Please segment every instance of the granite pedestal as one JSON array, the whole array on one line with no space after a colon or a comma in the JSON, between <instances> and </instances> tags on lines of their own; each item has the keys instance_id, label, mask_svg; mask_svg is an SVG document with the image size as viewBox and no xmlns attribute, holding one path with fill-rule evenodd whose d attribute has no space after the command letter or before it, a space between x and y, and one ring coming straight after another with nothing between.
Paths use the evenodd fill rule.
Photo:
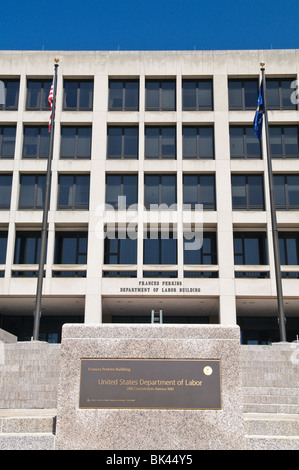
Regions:
<instances>
[{"instance_id":1,"label":"granite pedestal","mask_svg":"<svg viewBox=\"0 0 299 470\"><path fill-rule=\"evenodd\" d=\"M114 324L78 325L67 324L63 328L57 418L56 449L121 450L184 450L231 450L244 449L245 442L242 413L240 332L238 326L204 325L151 325Z\"/></svg>"}]
</instances>

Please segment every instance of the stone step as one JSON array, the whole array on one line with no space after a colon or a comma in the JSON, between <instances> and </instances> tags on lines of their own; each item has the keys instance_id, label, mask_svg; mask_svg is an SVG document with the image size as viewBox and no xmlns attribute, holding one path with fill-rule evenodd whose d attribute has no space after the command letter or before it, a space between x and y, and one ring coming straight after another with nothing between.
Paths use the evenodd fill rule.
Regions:
<instances>
[{"instance_id":1,"label":"stone step","mask_svg":"<svg viewBox=\"0 0 299 470\"><path fill-rule=\"evenodd\" d=\"M0 450L55 450L55 435L52 433L0 433Z\"/></svg>"},{"instance_id":2,"label":"stone step","mask_svg":"<svg viewBox=\"0 0 299 470\"><path fill-rule=\"evenodd\" d=\"M251 436L245 435L246 450L299 450L299 437L289 436L265 436L259 435L255 436Z\"/></svg>"},{"instance_id":3,"label":"stone step","mask_svg":"<svg viewBox=\"0 0 299 470\"><path fill-rule=\"evenodd\" d=\"M7 434L10 433L55 433L56 421L56 409L2 409L0 412L0 435L3 433Z\"/></svg>"},{"instance_id":4,"label":"stone step","mask_svg":"<svg viewBox=\"0 0 299 470\"><path fill-rule=\"evenodd\" d=\"M247 435L252 435L285 436L292 436L299 437L299 414L282 414L248 413L243 414L244 421L245 431Z\"/></svg>"},{"instance_id":5,"label":"stone step","mask_svg":"<svg viewBox=\"0 0 299 470\"><path fill-rule=\"evenodd\" d=\"M279 414L277 413L288 414L299 414L299 404L297 405L292 404L262 403L243 403L243 412L246 413L274 413Z\"/></svg>"}]
</instances>

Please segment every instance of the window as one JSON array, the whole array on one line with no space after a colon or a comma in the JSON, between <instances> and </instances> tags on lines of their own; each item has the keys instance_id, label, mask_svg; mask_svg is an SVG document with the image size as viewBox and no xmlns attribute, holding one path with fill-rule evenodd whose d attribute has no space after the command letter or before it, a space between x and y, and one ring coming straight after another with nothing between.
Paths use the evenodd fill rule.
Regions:
<instances>
[{"instance_id":1,"label":"window","mask_svg":"<svg viewBox=\"0 0 299 470\"><path fill-rule=\"evenodd\" d=\"M164 79L158 80L147 79L145 82L145 92L146 96L145 109L148 111L171 111L176 109L176 81L171 79L171 80Z\"/></svg>"},{"instance_id":2,"label":"window","mask_svg":"<svg viewBox=\"0 0 299 470\"><path fill-rule=\"evenodd\" d=\"M192 209L195 209L195 204L203 204L203 209L210 210L216 210L215 191L215 175L197 175L191 174L193 175L183 175L183 203L191 206Z\"/></svg>"},{"instance_id":3,"label":"window","mask_svg":"<svg viewBox=\"0 0 299 470\"><path fill-rule=\"evenodd\" d=\"M145 158L164 159L176 159L176 128L173 126L160 126L154 127L150 126L146 126L145 131Z\"/></svg>"},{"instance_id":4,"label":"window","mask_svg":"<svg viewBox=\"0 0 299 470\"><path fill-rule=\"evenodd\" d=\"M258 92L258 80L245 79L241 80L237 79L228 79L229 101L229 110L252 110L256 109L257 104Z\"/></svg>"},{"instance_id":5,"label":"window","mask_svg":"<svg viewBox=\"0 0 299 470\"><path fill-rule=\"evenodd\" d=\"M11 194L12 182L12 175L10 174L0 174L0 209L10 209Z\"/></svg>"},{"instance_id":6,"label":"window","mask_svg":"<svg viewBox=\"0 0 299 470\"><path fill-rule=\"evenodd\" d=\"M27 97L26 110L49 110L50 108L48 102L48 98L52 82L51 80L34 80L28 79L27 84Z\"/></svg>"},{"instance_id":7,"label":"window","mask_svg":"<svg viewBox=\"0 0 299 470\"><path fill-rule=\"evenodd\" d=\"M14 264L39 264L40 253L41 237L41 231L17 231L16 234L15 249L14 260Z\"/></svg>"},{"instance_id":8,"label":"window","mask_svg":"<svg viewBox=\"0 0 299 470\"><path fill-rule=\"evenodd\" d=\"M177 241L172 232L169 232L167 235L160 232L158 232L156 238L150 238L151 234L147 232L146 238L144 238L144 264L148 265L150 264L155 265L159 264L168 265L173 265L177 264Z\"/></svg>"},{"instance_id":9,"label":"window","mask_svg":"<svg viewBox=\"0 0 299 470\"><path fill-rule=\"evenodd\" d=\"M291 99L291 95L295 89L290 87L295 79L267 79L266 83L267 105L267 109L280 110L286 110L291 109L296 110L298 105L292 103Z\"/></svg>"},{"instance_id":10,"label":"window","mask_svg":"<svg viewBox=\"0 0 299 470\"><path fill-rule=\"evenodd\" d=\"M109 79L109 100L108 109L114 111L112 110L127 111L138 111L139 107L139 80L127 80Z\"/></svg>"},{"instance_id":11,"label":"window","mask_svg":"<svg viewBox=\"0 0 299 470\"><path fill-rule=\"evenodd\" d=\"M190 249L190 245L196 241L194 238L188 239L184 239L184 264L197 265L213 265L217 264L217 255L216 232L203 232L202 237L202 246L198 249Z\"/></svg>"},{"instance_id":12,"label":"window","mask_svg":"<svg viewBox=\"0 0 299 470\"><path fill-rule=\"evenodd\" d=\"M230 126L230 152L231 158L255 158L262 159L261 145L259 139L255 138L253 126L238 127Z\"/></svg>"},{"instance_id":13,"label":"window","mask_svg":"<svg viewBox=\"0 0 299 470\"><path fill-rule=\"evenodd\" d=\"M46 179L46 175L30 174L25 174L20 176L20 186L19 205L19 209L41 209L44 207L45 193Z\"/></svg>"},{"instance_id":14,"label":"window","mask_svg":"<svg viewBox=\"0 0 299 470\"><path fill-rule=\"evenodd\" d=\"M0 264L5 264L6 262L7 240L7 235L8 235L7 231L2 231L1 229L0 234Z\"/></svg>"},{"instance_id":15,"label":"window","mask_svg":"<svg viewBox=\"0 0 299 470\"><path fill-rule=\"evenodd\" d=\"M107 174L106 177L106 203L114 207L114 208L118 208L118 198L121 197L125 198L124 203L126 207L128 207L134 204L137 204L138 196L138 179L137 175L131 175Z\"/></svg>"},{"instance_id":16,"label":"window","mask_svg":"<svg viewBox=\"0 0 299 470\"><path fill-rule=\"evenodd\" d=\"M107 158L110 159L114 158L119 159L138 159L138 127L132 126L108 126L108 137Z\"/></svg>"},{"instance_id":17,"label":"window","mask_svg":"<svg viewBox=\"0 0 299 470\"><path fill-rule=\"evenodd\" d=\"M249 210L264 210L264 194L263 175L245 175L237 174L232 176L231 180L232 182L232 205L234 210L238 209Z\"/></svg>"},{"instance_id":18,"label":"window","mask_svg":"<svg viewBox=\"0 0 299 470\"><path fill-rule=\"evenodd\" d=\"M0 126L0 158L14 158L15 145L16 135L16 126Z\"/></svg>"},{"instance_id":19,"label":"window","mask_svg":"<svg viewBox=\"0 0 299 470\"><path fill-rule=\"evenodd\" d=\"M268 257L267 256L267 251L266 234L262 232L234 232L234 265L266 265Z\"/></svg>"},{"instance_id":20,"label":"window","mask_svg":"<svg viewBox=\"0 0 299 470\"><path fill-rule=\"evenodd\" d=\"M73 210L84 209L89 209L89 193L90 179L89 175L59 175L59 184L58 205L58 209L69 209Z\"/></svg>"},{"instance_id":21,"label":"window","mask_svg":"<svg viewBox=\"0 0 299 470\"><path fill-rule=\"evenodd\" d=\"M276 209L283 209L287 210L292 209L299 209L299 175L279 175L275 174L274 176L273 174L274 193Z\"/></svg>"},{"instance_id":22,"label":"window","mask_svg":"<svg viewBox=\"0 0 299 470\"><path fill-rule=\"evenodd\" d=\"M66 110L84 111L84 110L88 111L93 109L93 80L70 80L66 79L68 80L64 80L64 88L63 109Z\"/></svg>"},{"instance_id":23,"label":"window","mask_svg":"<svg viewBox=\"0 0 299 470\"><path fill-rule=\"evenodd\" d=\"M126 237L120 237L117 231L114 238L111 237L105 238L104 245L104 264L137 264L137 239L134 239Z\"/></svg>"},{"instance_id":24,"label":"window","mask_svg":"<svg viewBox=\"0 0 299 470\"><path fill-rule=\"evenodd\" d=\"M88 236L87 232L77 232L71 231L69 232L56 232L55 237L55 243L54 264L87 264L87 252Z\"/></svg>"},{"instance_id":25,"label":"window","mask_svg":"<svg viewBox=\"0 0 299 470\"><path fill-rule=\"evenodd\" d=\"M75 159L91 159L91 144L92 130L91 126L62 126L61 131L61 158L64 159L70 158Z\"/></svg>"},{"instance_id":26,"label":"window","mask_svg":"<svg viewBox=\"0 0 299 470\"><path fill-rule=\"evenodd\" d=\"M270 150L272 158L286 158L299 157L298 127L299 126L269 126L270 142Z\"/></svg>"},{"instance_id":27,"label":"window","mask_svg":"<svg viewBox=\"0 0 299 470\"><path fill-rule=\"evenodd\" d=\"M213 127L207 126L183 126L183 159L214 159L214 132Z\"/></svg>"},{"instance_id":28,"label":"window","mask_svg":"<svg viewBox=\"0 0 299 470\"><path fill-rule=\"evenodd\" d=\"M192 110L196 111L207 110L213 110L213 83L211 79L183 79L182 84L182 106L183 110Z\"/></svg>"},{"instance_id":29,"label":"window","mask_svg":"<svg viewBox=\"0 0 299 470\"><path fill-rule=\"evenodd\" d=\"M145 183L144 204L147 209L149 209L151 205L159 205L164 204L169 207L177 202L176 191L176 175L145 175Z\"/></svg>"},{"instance_id":30,"label":"window","mask_svg":"<svg viewBox=\"0 0 299 470\"><path fill-rule=\"evenodd\" d=\"M13 79L0 79L0 83L1 89L4 93L4 96L1 97L0 102L0 110L17 110L18 108L19 90L19 80Z\"/></svg>"},{"instance_id":31,"label":"window","mask_svg":"<svg viewBox=\"0 0 299 470\"><path fill-rule=\"evenodd\" d=\"M299 265L299 232L278 232L279 241L280 261L281 265Z\"/></svg>"},{"instance_id":32,"label":"window","mask_svg":"<svg viewBox=\"0 0 299 470\"><path fill-rule=\"evenodd\" d=\"M23 155L23 158L48 158L49 152L50 136L47 126L35 126L37 127L29 126L25 126L24 129Z\"/></svg>"}]
</instances>

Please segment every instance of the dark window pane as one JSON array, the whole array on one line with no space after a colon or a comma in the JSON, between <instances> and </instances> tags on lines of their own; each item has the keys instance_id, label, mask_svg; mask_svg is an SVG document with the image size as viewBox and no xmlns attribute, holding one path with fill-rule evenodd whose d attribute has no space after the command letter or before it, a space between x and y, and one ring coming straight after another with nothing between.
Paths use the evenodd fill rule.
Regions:
<instances>
[{"instance_id":1,"label":"dark window pane","mask_svg":"<svg viewBox=\"0 0 299 470\"><path fill-rule=\"evenodd\" d=\"M64 80L64 109L75 110L92 110L93 104L93 80Z\"/></svg>"},{"instance_id":2,"label":"dark window pane","mask_svg":"<svg viewBox=\"0 0 299 470\"><path fill-rule=\"evenodd\" d=\"M48 102L48 98L50 89L52 82L51 80L28 80L27 87L27 109L47 110L50 109Z\"/></svg>"},{"instance_id":3,"label":"dark window pane","mask_svg":"<svg viewBox=\"0 0 299 470\"><path fill-rule=\"evenodd\" d=\"M265 234L261 233L240 233L234 233L234 247L235 265L263 265L267 264L267 254L266 239Z\"/></svg>"},{"instance_id":4,"label":"dark window pane","mask_svg":"<svg viewBox=\"0 0 299 470\"><path fill-rule=\"evenodd\" d=\"M20 185L19 208L22 209L39 209L43 208L45 193L46 175L22 175L21 178Z\"/></svg>"},{"instance_id":5,"label":"dark window pane","mask_svg":"<svg viewBox=\"0 0 299 470\"><path fill-rule=\"evenodd\" d=\"M296 127L285 127L284 130L285 150L285 155L295 155L299 156L298 137L298 128Z\"/></svg>"},{"instance_id":6,"label":"dark window pane","mask_svg":"<svg viewBox=\"0 0 299 470\"><path fill-rule=\"evenodd\" d=\"M4 88L4 103L0 103L0 110L17 110L18 108L19 90L19 80L2 79L1 82L3 83L2 88Z\"/></svg>"},{"instance_id":7,"label":"dark window pane","mask_svg":"<svg viewBox=\"0 0 299 470\"><path fill-rule=\"evenodd\" d=\"M118 197L123 195L122 194L122 176L120 175L106 175L106 204L113 205L111 206L116 207L118 203Z\"/></svg>"},{"instance_id":8,"label":"dark window pane","mask_svg":"<svg viewBox=\"0 0 299 470\"><path fill-rule=\"evenodd\" d=\"M67 108L76 108L77 106L77 97L78 83L75 81L65 81L64 86L64 107Z\"/></svg>"},{"instance_id":9,"label":"dark window pane","mask_svg":"<svg viewBox=\"0 0 299 470\"><path fill-rule=\"evenodd\" d=\"M273 178L274 187L274 191L275 203L277 208L286 206L286 200L285 181L285 177L282 175L274 175Z\"/></svg>"},{"instance_id":10,"label":"dark window pane","mask_svg":"<svg viewBox=\"0 0 299 470\"><path fill-rule=\"evenodd\" d=\"M288 193L289 206L299 207L299 177L296 175L290 175L287 177Z\"/></svg>"},{"instance_id":11,"label":"dark window pane","mask_svg":"<svg viewBox=\"0 0 299 470\"><path fill-rule=\"evenodd\" d=\"M93 82L89 81L81 81L80 84L79 103L79 107L81 110L84 109L92 109L93 99Z\"/></svg>"},{"instance_id":12,"label":"dark window pane","mask_svg":"<svg viewBox=\"0 0 299 470\"><path fill-rule=\"evenodd\" d=\"M145 132L145 157L148 158L159 158L159 148L160 150L159 141L159 134L160 136L159 128L153 127L146 127Z\"/></svg>"},{"instance_id":13,"label":"dark window pane","mask_svg":"<svg viewBox=\"0 0 299 470\"><path fill-rule=\"evenodd\" d=\"M127 158L137 158L138 152L138 128L133 127L129 127L124 129L124 157Z\"/></svg>"},{"instance_id":14,"label":"dark window pane","mask_svg":"<svg viewBox=\"0 0 299 470\"><path fill-rule=\"evenodd\" d=\"M148 207L152 204L159 204L159 200L160 200L159 196L160 192L159 187L160 189L160 177L157 175L146 175L145 178L145 193L144 197L145 201L145 206Z\"/></svg>"},{"instance_id":15,"label":"dark window pane","mask_svg":"<svg viewBox=\"0 0 299 470\"><path fill-rule=\"evenodd\" d=\"M138 159L138 127L112 127L108 127L108 142L107 153L108 158L119 158Z\"/></svg>"},{"instance_id":16,"label":"dark window pane","mask_svg":"<svg viewBox=\"0 0 299 470\"><path fill-rule=\"evenodd\" d=\"M120 158L122 154L122 129L120 128L115 127L111 127L109 128L108 129L108 156L113 158Z\"/></svg>"},{"instance_id":17,"label":"dark window pane","mask_svg":"<svg viewBox=\"0 0 299 470\"><path fill-rule=\"evenodd\" d=\"M232 178L232 202L233 208L247 207L246 206L246 177L243 175L233 175Z\"/></svg>"},{"instance_id":18,"label":"dark window pane","mask_svg":"<svg viewBox=\"0 0 299 470\"><path fill-rule=\"evenodd\" d=\"M1 231L0 232L0 264L5 264L6 262L7 241L7 232Z\"/></svg>"},{"instance_id":19,"label":"dark window pane","mask_svg":"<svg viewBox=\"0 0 299 470\"><path fill-rule=\"evenodd\" d=\"M186 127L184 128L183 129L183 157L186 158L197 158L198 153L197 150L197 129L193 127Z\"/></svg>"},{"instance_id":20,"label":"dark window pane","mask_svg":"<svg viewBox=\"0 0 299 470\"><path fill-rule=\"evenodd\" d=\"M40 250L41 233L34 231L23 232L16 232L15 251L14 260L14 264L39 264Z\"/></svg>"},{"instance_id":21,"label":"dark window pane","mask_svg":"<svg viewBox=\"0 0 299 470\"><path fill-rule=\"evenodd\" d=\"M91 139L92 131L90 126L74 127L66 126L61 128L61 158L79 158L77 159L90 158L91 156Z\"/></svg>"},{"instance_id":22,"label":"dark window pane","mask_svg":"<svg viewBox=\"0 0 299 470\"><path fill-rule=\"evenodd\" d=\"M174 238L172 233L169 233L168 238L163 238L163 234L159 233L157 238L151 239L149 232L144 240L144 264L177 264L177 240Z\"/></svg>"},{"instance_id":23,"label":"dark window pane","mask_svg":"<svg viewBox=\"0 0 299 470\"><path fill-rule=\"evenodd\" d=\"M257 82L255 81L245 81L244 84L244 90L245 108L247 109L256 108L257 104L258 91Z\"/></svg>"},{"instance_id":24,"label":"dark window pane","mask_svg":"<svg viewBox=\"0 0 299 470\"><path fill-rule=\"evenodd\" d=\"M65 158L72 157L74 157L75 153L75 144L76 128L72 127L62 127L61 130L61 156Z\"/></svg>"},{"instance_id":25,"label":"dark window pane","mask_svg":"<svg viewBox=\"0 0 299 470\"><path fill-rule=\"evenodd\" d=\"M164 111L171 110L175 110L176 106L176 84L175 80L146 80L146 110L159 110Z\"/></svg>"},{"instance_id":26,"label":"dark window pane","mask_svg":"<svg viewBox=\"0 0 299 470\"><path fill-rule=\"evenodd\" d=\"M55 245L54 264L86 264L87 260L87 232L57 232L55 239Z\"/></svg>"},{"instance_id":27,"label":"dark window pane","mask_svg":"<svg viewBox=\"0 0 299 470\"><path fill-rule=\"evenodd\" d=\"M128 110L132 109L133 110L138 110L139 108L139 83L136 79L136 81L127 81L125 85L125 109Z\"/></svg>"},{"instance_id":28,"label":"dark window pane","mask_svg":"<svg viewBox=\"0 0 299 470\"><path fill-rule=\"evenodd\" d=\"M230 130L230 151L231 157L242 157L245 155L244 148L244 138L243 134L244 134L243 128L239 127L231 127Z\"/></svg>"},{"instance_id":29,"label":"dark window pane","mask_svg":"<svg viewBox=\"0 0 299 470\"><path fill-rule=\"evenodd\" d=\"M242 107L242 82L240 81L229 81L229 103L230 109L241 109Z\"/></svg>"},{"instance_id":30,"label":"dark window pane","mask_svg":"<svg viewBox=\"0 0 299 470\"><path fill-rule=\"evenodd\" d=\"M23 158L48 158L49 150L50 139L50 135L46 126L32 127L34 126L28 126L24 128Z\"/></svg>"},{"instance_id":31,"label":"dark window pane","mask_svg":"<svg viewBox=\"0 0 299 470\"><path fill-rule=\"evenodd\" d=\"M214 133L212 127L204 126L198 126L194 127L184 126L183 129L183 158L192 158L196 159L201 158L214 158Z\"/></svg>"},{"instance_id":32,"label":"dark window pane","mask_svg":"<svg viewBox=\"0 0 299 470\"><path fill-rule=\"evenodd\" d=\"M196 97L197 93L196 91L197 87L196 85L196 81L187 80L183 80L183 84L182 103L183 109L196 109Z\"/></svg>"},{"instance_id":33,"label":"dark window pane","mask_svg":"<svg viewBox=\"0 0 299 470\"><path fill-rule=\"evenodd\" d=\"M117 238L118 234L116 232L116 238L105 238L104 247L105 254L104 257L104 264L137 264L137 239L125 238Z\"/></svg>"},{"instance_id":34,"label":"dark window pane","mask_svg":"<svg viewBox=\"0 0 299 470\"><path fill-rule=\"evenodd\" d=\"M16 133L16 127L14 126L1 126L0 129L0 157L3 158L13 158L14 156L15 147Z\"/></svg>"},{"instance_id":35,"label":"dark window pane","mask_svg":"<svg viewBox=\"0 0 299 470\"><path fill-rule=\"evenodd\" d=\"M109 84L109 103L108 107L110 110L113 109L122 109L123 105L123 82L121 81L115 80L111 80Z\"/></svg>"},{"instance_id":36,"label":"dark window pane","mask_svg":"<svg viewBox=\"0 0 299 470\"><path fill-rule=\"evenodd\" d=\"M216 233L212 232L204 232L202 235L202 243L200 249L197 249L198 243L200 240L196 241L194 237L190 239L184 239L184 264L191 264L195 265L206 264L217 264L217 256L216 237ZM196 249L189 249L192 248L192 243ZM193 235L196 237L196 234Z\"/></svg>"},{"instance_id":37,"label":"dark window pane","mask_svg":"<svg viewBox=\"0 0 299 470\"><path fill-rule=\"evenodd\" d=\"M60 175L59 180L59 189L58 204L58 208L63 209L88 209L89 203L89 175Z\"/></svg>"},{"instance_id":38,"label":"dark window pane","mask_svg":"<svg viewBox=\"0 0 299 470\"><path fill-rule=\"evenodd\" d=\"M228 83L229 91L229 109L234 110L234 109L238 110L255 109L257 104L258 92L258 80L240 80L230 79Z\"/></svg>"},{"instance_id":39,"label":"dark window pane","mask_svg":"<svg viewBox=\"0 0 299 470\"><path fill-rule=\"evenodd\" d=\"M11 194L12 180L12 175L2 175L4 174L0 175L0 208L3 209L9 209L10 207Z\"/></svg>"}]
</instances>

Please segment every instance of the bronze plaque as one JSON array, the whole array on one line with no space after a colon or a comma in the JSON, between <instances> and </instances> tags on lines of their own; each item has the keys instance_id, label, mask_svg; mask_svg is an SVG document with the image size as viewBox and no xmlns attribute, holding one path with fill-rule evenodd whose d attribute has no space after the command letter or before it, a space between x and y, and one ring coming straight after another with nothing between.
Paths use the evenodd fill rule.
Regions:
<instances>
[{"instance_id":1,"label":"bronze plaque","mask_svg":"<svg viewBox=\"0 0 299 470\"><path fill-rule=\"evenodd\" d=\"M220 360L202 360L142 359L81 359L80 395L79 400L79 408L110 408L163 409L210 409L217 410L221 409Z\"/></svg>"}]
</instances>

